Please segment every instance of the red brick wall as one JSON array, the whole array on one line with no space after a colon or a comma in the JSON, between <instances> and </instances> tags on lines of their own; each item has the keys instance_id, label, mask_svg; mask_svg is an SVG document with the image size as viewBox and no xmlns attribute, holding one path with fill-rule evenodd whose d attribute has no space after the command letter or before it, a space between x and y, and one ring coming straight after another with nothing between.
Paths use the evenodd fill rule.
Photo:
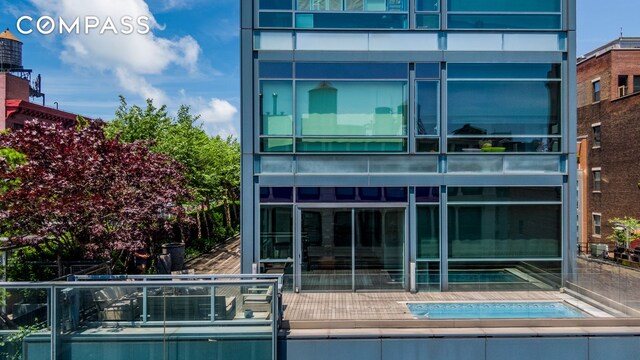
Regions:
<instances>
[{"instance_id":1,"label":"red brick wall","mask_svg":"<svg viewBox=\"0 0 640 360\"><path fill-rule=\"evenodd\" d=\"M10 99L25 100L29 100L29 83L28 81L12 75L4 73L0 73L0 131L11 127L11 124L5 124L6 114L6 100Z\"/></svg>"}]
</instances>

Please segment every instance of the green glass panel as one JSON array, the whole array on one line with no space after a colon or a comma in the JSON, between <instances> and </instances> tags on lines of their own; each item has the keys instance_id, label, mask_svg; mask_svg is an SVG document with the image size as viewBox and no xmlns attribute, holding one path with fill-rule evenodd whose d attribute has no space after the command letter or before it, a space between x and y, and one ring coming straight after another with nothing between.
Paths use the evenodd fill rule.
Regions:
<instances>
[{"instance_id":1,"label":"green glass panel","mask_svg":"<svg viewBox=\"0 0 640 360\"><path fill-rule=\"evenodd\" d=\"M453 12L561 12L561 0L448 0L448 11Z\"/></svg>"},{"instance_id":2,"label":"green glass panel","mask_svg":"<svg viewBox=\"0 0 640 360\"><path fill-rule=\"evenodd\" d=\"M293 93L291 81L261 81L262 111L262 126L261 135L293 135Z\"/></svg>"},{"instance_id":3,"label":"green glass panel","mask_svg":"<svg viewBox=\"0 0 640 360\"><path fill-rule=\"evenodd\" d=\"M562 263L558 261L487 261L479 262L458 261L449 263L449 291L534 291L558 289L561 285Z\"/></svg>"},{"instance_id":4,"label":"green glass panel","mask_svg":"<svg viewBox=\"0 0 640 360\"><path fill-rule=\"evenodd\" d=\"M269 259L293 259L293 208L290 206L262 206L260 210L260 240L261 248L260 257L262 260Z\"/></svg>"},{"instance_id":5,"label":"green glass panel","mask_svg":"<svg viewBox=\"0 0 640 360\"><path fill-rule=\"evenodd\" d=\"M332 29L408 29L408 14L400 12L395 13L385 12L353 13L346 12L336 13L337 12L329 13L315 12L317 13L296 13L296 28L303 28Z\"/></svg>"},{"instance_id":6,"label":"green glass panel","mask_svg":"<svg viewBox=\"0 0 640 360\"><path fill-rule=\"evenodd\" d=\"M439 233L440 229L439 224L439 206L421 206L417 206L417 257L420 259L435 259L439 258L440 251L439 250Z\"/></svg>"},{"instance_id":7,"label":"green glass panel","mask_svg":"<svg viewBox=\"0 0 640 360\"><path fill-rule=\"evenodd\" d=\"M440 27L440 16L435 14L416 14L416 29L431 29L438 30Z\"/></svg>"},{"instance_id":8,"label":"green glass panel","mask_svg":"<svg viewBox=\"0 0 640 360\"><path fill-rule=\"evenodd\" d=\"M406 82L393 81L389 82L299 81L296 85L297 133L303 136L402 136L406 135L406 121L407 107Z\"/></svg>"},{"instance_id":9,"label":"green glass panel","mask_svg":"<svg viewBox=\"0 0 640 360\"><path fill-rule=\"evenodd\" d=\"M519 29L552 30L559 30L561 27L561 19L560 15L531 15L509 14L510 15L496 14L485 15L479 14L448 14L448 27L451 29Z\"/></svg>"},{"instance_id":10,"label":"green glass panel","mask_svg":"<svg viewBox=\"0 0 640 360\"><path fill-rule=\"evenodd\" d=\"M561 257L562 230L561 221L561 205L450 205L448 211L448 232L449 258L454 259L544 258L552 258Z\"/></svg>"},{"instance_id":11,"label":"green glass panel","mask_svg":"<svg viewBox=\"0 0 640 360\"><path fill-rule=\"evenodd\" d=\"M293 139L289 138L261 138L261 152L293 152Z\"/></svg>"},{"instance_id":12,"label":"green glass panel","mask_svg":"<svg viewBox=\"0 0 640 360\"><path fill-rule=\"evenodd\" d=\"M325 11L338 11L342 10L342 0L297 0L297 10L302 10Z\"/></svg>"},{"instance_id":13,"label":"green glass panel","mask_svg":"<svg viewBox=\"0 0 640 360\"><path fill-rule=\"evenodd\" d=\"M416 0L416 10L419 11L439 11L439 0Z\"/></svg>"},{"instance_id":14,"label":"green glass panel","mask_svg":"<svg viewBox=\"0 0 640 360\"><path fill-rule=\"evenodd\" d=\"M346 138L298 138L296 145L296 151L299 152L406 152L407 139L395 138L366 138L362 139Z\"/></svg>"}]
</instances>

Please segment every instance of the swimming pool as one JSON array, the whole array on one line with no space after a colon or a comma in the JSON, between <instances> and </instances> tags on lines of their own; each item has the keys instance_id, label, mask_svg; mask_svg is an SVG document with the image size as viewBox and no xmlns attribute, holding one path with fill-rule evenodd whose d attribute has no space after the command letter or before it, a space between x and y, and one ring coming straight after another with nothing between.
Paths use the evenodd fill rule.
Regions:
<instances>
[{"instance_id":1,"label":"swimming pool","mask_svg":"<svg viewBox=\"0 0 640 360\"><path fill-rule=\"evenodd\" d=\"M413 317L417 319L529 319L550 318L582 318L587 316L584 313L562 302L482 302L454 303L408 303L407 306Z\"/></svg>"}]
</instances>

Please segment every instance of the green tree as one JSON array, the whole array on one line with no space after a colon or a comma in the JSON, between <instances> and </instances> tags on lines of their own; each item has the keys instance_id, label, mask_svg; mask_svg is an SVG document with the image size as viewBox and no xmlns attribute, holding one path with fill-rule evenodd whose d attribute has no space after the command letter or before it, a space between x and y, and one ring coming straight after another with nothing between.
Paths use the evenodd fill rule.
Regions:
<instances>
[{"instance_id":1,"label":"green tree","mask_svg":"<svg viewBox=\"0 0 640 360\"><path fill-rule=\"evenodd\" d=\"M608 221L613 231L612 235L607 238L616 242L619 246L623 246L627 249L631 242L638 238L637 231L640 230L640 221L637 219L625 216L624 218L613 218Z\"/></svg>"},{"instance_id":2,"label":"green tree","mask_svg":"<svg viewBox=\"0 0 640 360\"><path fill-rule=\"evenodd\" d=\"M123 97L120 97L120 105L114 120L107 125L107 134L112 137L119 136L123 142L148 141L153 151L168 155L185 166L188 185L194 195L194 201L191 207L196 210L196 219L200 228L200 222L204 222L205 236L210 237L209 230L212 219L208 219L208 210L219 204L224 205L224 215L226 227L231 228L235 225L233 219L238 219L238 209L240 173L240 148L238 142L233 138L224 139L218 136L212 137L208 136L200 124L198 115L191 114L189 106L181 105L174 119L167 114L166 106L156 107L152 100L148 100L144 109L136 105L130 106ZM197 237L202 236L200 229Z\"/></svg>"}]
</instances>

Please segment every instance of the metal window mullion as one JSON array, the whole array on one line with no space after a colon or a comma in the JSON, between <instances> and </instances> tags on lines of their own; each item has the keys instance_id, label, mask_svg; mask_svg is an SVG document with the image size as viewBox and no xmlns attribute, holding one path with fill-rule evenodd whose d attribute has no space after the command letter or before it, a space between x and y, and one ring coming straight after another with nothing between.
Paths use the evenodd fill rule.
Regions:
<instances>
[{"instance_id":1,"label":"metal window mullion","mask_svg":"<svg viewBox=\"0 0 640 360\"><path fill-rule=\"evenodd\" d=\"M447 187L444 185L440 187L440 202L439 206L440 222L440 269L440 287L441 291L447 291L449 286L448 281L448 219L447 196Z\"/></svg>"}]
</instances>

